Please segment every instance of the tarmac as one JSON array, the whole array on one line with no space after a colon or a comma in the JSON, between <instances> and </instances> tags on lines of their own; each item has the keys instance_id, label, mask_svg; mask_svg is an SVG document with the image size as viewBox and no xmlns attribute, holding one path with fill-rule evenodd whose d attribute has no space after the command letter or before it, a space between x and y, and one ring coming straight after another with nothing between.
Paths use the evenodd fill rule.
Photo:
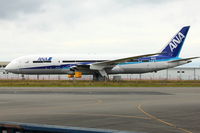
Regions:
<instances>
[{"instance_id":1,"label":"tarmac","mask_svg":"<svg viewBox=\"0 0 200 133\"><path fill-rule=\"evenodd\" d=\"M156 87L152 88L138 87L105 88L92 88L88 87L76 88L68 87L70 88L42 87L0 87L0 121L8 121L28 123L47 124L53 125L70 126L91 128L110 129L127 131L151 133L200 133L200 88L177 88L174 87L170 88Z\"/></svg>"}]
</instances>

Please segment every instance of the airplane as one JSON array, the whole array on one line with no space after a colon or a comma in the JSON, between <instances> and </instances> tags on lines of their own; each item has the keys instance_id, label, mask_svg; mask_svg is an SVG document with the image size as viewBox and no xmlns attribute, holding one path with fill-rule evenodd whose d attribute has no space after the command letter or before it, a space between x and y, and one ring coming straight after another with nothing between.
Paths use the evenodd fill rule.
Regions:
<instances>
[{"instance_id":1,"label":"airplane","mask_svg":"<svg viewBox=\"0 0 200 133\"><path fill-rule=\"evenodd\" d=\"M52 56L42 55L32 55L20 57L10 62L5 68L6 71L17 74L33 74L37 75L42 74L67 74L69 78L80 78L84 75L93 75L93 80L108 80L110 74L138 74L152 72L156 72L160 70L171 68L185 64L189 63L193 60L200 57L180 58L179 55L181 50L190 26L185 26L180 30L160 52L155 53L129 57L113 59L100 58L101 56L97 57L93 56L92 57L86 56L72 56L56 55Z\"/></svg>"}]
</instances>

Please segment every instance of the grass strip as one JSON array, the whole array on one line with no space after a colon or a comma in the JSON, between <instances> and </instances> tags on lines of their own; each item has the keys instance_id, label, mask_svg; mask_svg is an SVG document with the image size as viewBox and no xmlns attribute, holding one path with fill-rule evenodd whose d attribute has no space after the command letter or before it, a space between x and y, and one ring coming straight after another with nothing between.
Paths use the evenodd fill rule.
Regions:
<instances>
[{"instance_id":1,"label":"grass strip","mask_svg":"<svg viewBox=\"0 0 200 133\"><path fill-rule=\"evenodd\" d=\"M98 81L80 80L0 80L0 87L200 87L200 81L196 80L133 80L115 81Z\"/></svg>"}]
</instances>

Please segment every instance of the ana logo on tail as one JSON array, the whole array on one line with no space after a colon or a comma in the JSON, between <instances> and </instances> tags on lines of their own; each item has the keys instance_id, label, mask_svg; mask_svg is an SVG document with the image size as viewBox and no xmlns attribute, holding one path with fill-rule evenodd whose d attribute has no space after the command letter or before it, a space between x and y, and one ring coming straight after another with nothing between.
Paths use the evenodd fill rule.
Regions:
<instances>
[{"instance_id":1,"label":"ana logo on tail","mask_svg":"<svg viewBox=\"0 0 200 133\"><path fill-rule=\"evenodd\" d=\"M180 31L177 35L177 37L176 35L172 41L171 41L169 45L170 47L171 52L173 52L174 49L177 48L178 44L180 44L181 43L183 38L185 38L185 37Z\"/></svg>"}]
</instances>

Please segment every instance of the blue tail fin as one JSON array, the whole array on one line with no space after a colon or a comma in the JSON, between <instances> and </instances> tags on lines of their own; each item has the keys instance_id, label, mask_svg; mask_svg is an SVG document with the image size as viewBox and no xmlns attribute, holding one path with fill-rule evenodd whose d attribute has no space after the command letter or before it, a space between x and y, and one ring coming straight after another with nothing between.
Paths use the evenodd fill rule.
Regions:
<instances>
[{"instance_id":1,"label":"blue tail fin","mask_svg":"<svg viewBox=\"0 0 200 133\"><path fill-rule=\"evenodd\" d=\"M175 57L179 56L180 52L182 47L187 34L190 27L191 26L186 26L182 28L171 40L167 45L162 51L161 53L162 53L161 55L173 57Z\"/></svg>"}]
</instances>

